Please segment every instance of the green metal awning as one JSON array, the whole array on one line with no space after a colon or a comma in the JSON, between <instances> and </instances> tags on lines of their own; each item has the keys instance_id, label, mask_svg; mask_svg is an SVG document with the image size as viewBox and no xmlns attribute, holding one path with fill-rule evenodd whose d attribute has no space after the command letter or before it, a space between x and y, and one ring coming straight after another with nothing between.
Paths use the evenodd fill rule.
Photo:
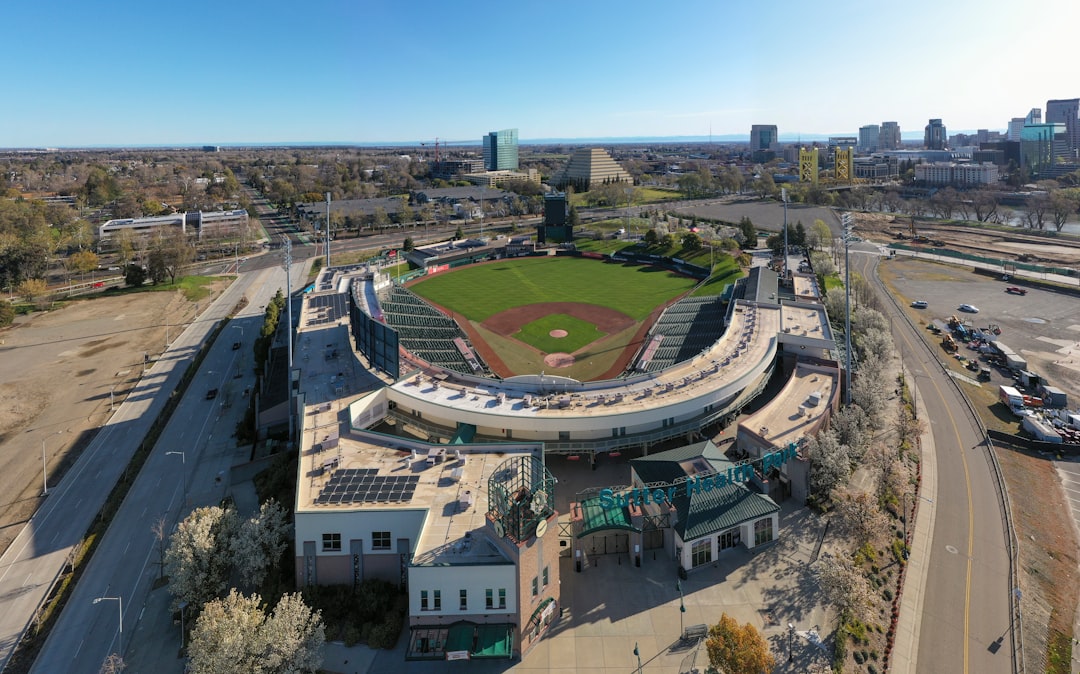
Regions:
<instances>
[{"instance_id":1,"label":"green metal awning","mask_svg":"<svg viewBox=\"0 0 1080 674\"><path fill-rule=\"evenodd\" d=\"M449 444L453 445L470 443L475 436L477 430L475 425L459 422L454 436L451 440Z\"/></svg>"},{"instance_id":2,"label":"green metal awning","mask_svg":"<svg viewBox=\"0 0 1080 674\"><path fill-rule=\"evenodd\" d=\"M447 653L465 651L469 652L471 658L502 658L507 659L512 657L514 641L514 625L509 623L479 624L465 621L461 621L449 626L446 642L444 649Z\"/></svg>"},{"instance_id":3,"label":"green metal awning","mask_svg":"<svg viewBox=\"0 0 1080 674\"><path fill-rule=\"evenodd\" d=\"M628 509L624 507L603 508L600 504L600 498L597 496L580 501L580 505L582 516L581 530L575 535L580 538L598 531L616 529L634 531L640 530L632 525Z\"/></svg>"}]
</instances>

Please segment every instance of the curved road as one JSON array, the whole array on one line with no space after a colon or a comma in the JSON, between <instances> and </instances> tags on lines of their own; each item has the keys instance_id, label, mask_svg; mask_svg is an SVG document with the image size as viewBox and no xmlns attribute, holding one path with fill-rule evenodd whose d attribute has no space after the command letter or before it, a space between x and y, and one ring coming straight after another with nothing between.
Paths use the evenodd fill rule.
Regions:
<instances>
[{"instance_id":1,"label":"curved road","mask_svg":"<svg viewBox=\"0 0 1080 674\"><path fill-rule=\"evenodd\" d=\"M876 266L879 258L875 249L874 254L852 253L851 268L874 282L884 300L883 311L891 320L893 337L909 380L915 383L921 406L930 411L928 422L932 433L938 477L936 494L921 494L934 502L920 506L936 508L930 550L913 550L911 555L929 555L922 614L917 617L918 637L917 672L959 674L1014 671L1007 525L985 436L961 393L941 365L937 352L931 350L877 277Z\"/></svg>"}]
</instances>

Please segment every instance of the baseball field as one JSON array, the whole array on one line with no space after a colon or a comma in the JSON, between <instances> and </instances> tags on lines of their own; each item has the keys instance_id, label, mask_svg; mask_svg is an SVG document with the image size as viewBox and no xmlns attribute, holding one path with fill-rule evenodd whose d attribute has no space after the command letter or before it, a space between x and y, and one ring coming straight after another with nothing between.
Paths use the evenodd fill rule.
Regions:
<instances>
[{"instance_id":1,"label":"baseball field","mask_svg":"<svg viewBox=\"0 0 1080 674\"><path fill-rule=\"evenodd\" d=\"M694 288L695 280L655 267L604 262L595 259L546 256L484 263L421 279L411 284L409 289L454 317L492 370L501 377L546 372L586 381L618 376L640 346L649 327L663 308Z\"/></svg>"}]
</instances>

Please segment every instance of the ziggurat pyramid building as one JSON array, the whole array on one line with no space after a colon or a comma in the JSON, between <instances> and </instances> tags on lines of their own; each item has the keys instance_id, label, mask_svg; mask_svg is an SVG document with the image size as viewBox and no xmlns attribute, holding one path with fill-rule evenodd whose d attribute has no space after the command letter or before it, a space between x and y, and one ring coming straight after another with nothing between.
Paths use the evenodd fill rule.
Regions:
<instances>
[{"instance_id":1,"label":"ziggurat pyramid building","mask_svg":"<svg viewBox=\"0 0 1080 674\"><path fill-rule=\"evenodd\" d=\"M632 183L632 178L603 148L580 148L574 151L565 169L556 175L553 182L556 187L562 189L569 185L580 191L587 191L593 186L601 184L625 182Z\"/></svg>"}]
</instances>

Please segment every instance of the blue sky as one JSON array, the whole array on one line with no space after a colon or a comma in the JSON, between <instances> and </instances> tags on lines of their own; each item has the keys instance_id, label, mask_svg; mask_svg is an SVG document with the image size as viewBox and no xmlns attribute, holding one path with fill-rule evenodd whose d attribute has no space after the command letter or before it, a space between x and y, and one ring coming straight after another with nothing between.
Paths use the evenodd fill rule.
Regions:
<instances>
[{"instance_id":1,"label":"blue sky","mask_svg":"<svg viewBox=\"0 0 1080 674\"><path fill-rule=\"evenodd\" d=\"M781 134L854 134L860 125L895 119L905 132L921 130L929 117L942 117L949 130L1006 127L1007 121L1050 99L1080 97L1073 32L1080 21L1078 0L1044 0L1030 8L1013 0L912 0L897 3L845 0L746 2L729 0L504 2L426 0L186 1L11 2L4 12L5 75L0 90L0 147L59 147L109 145L475 140L491 129L518 128L521 139L746 134L753 123L777 124Z\"/></svg>"}]
</instances>

